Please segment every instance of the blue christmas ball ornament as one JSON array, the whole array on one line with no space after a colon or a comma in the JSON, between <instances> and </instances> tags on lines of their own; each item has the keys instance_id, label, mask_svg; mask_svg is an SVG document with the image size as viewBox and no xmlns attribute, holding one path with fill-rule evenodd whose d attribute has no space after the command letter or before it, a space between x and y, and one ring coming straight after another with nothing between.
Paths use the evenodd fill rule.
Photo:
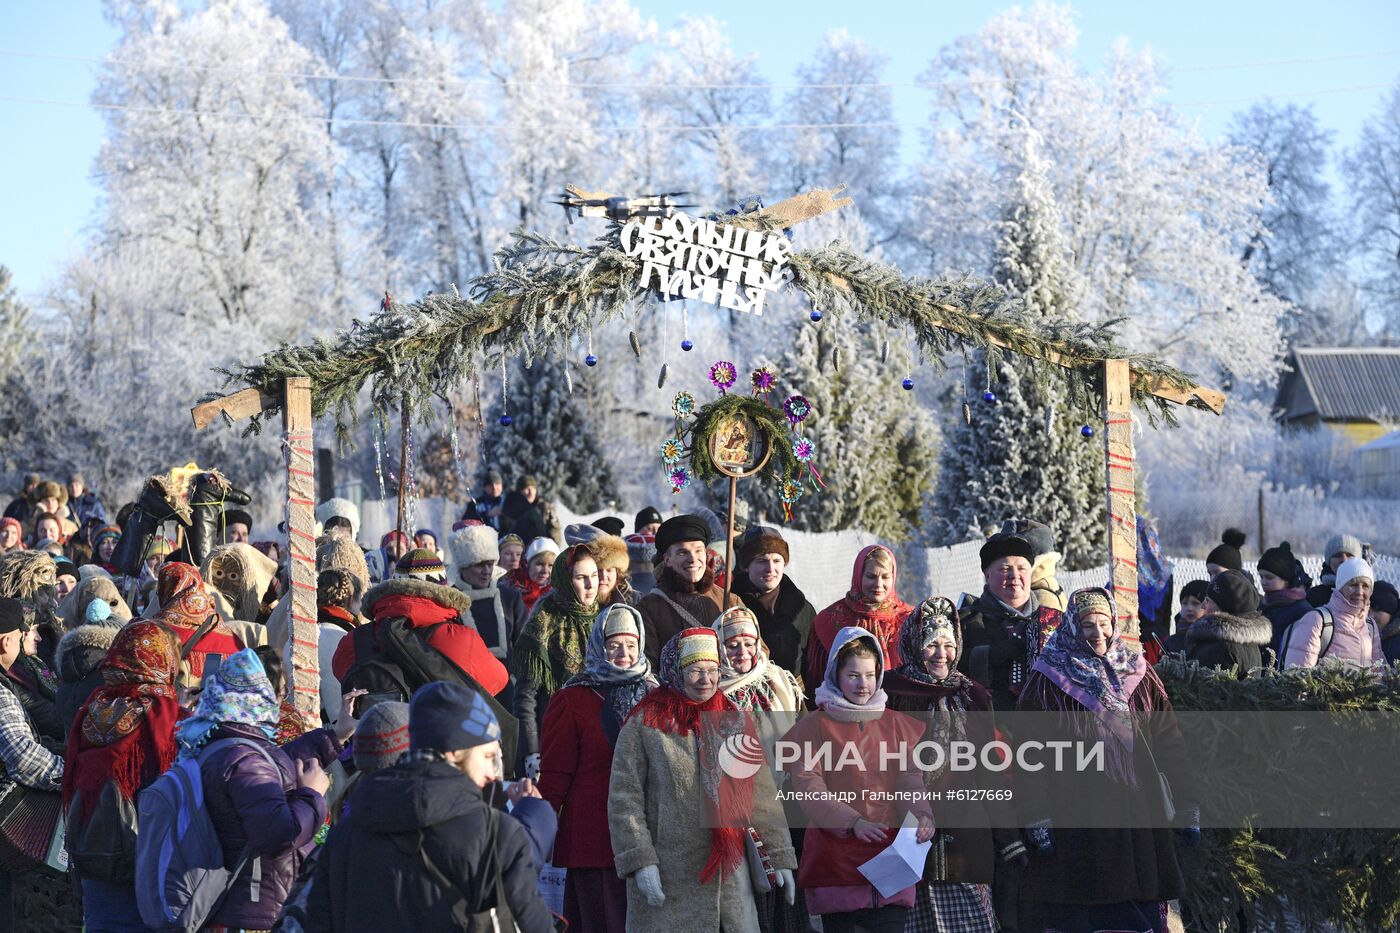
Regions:
<instances>
[{"instance_id":1,"label":"blue christmas ball ornament","mask_svg":"<svg viewBox=\"0 0 1400 933\"><path fill-rule=\"evenodd\" d=\"M596 366L598 362L598 357L591 353L586 356L584 361L587 366L592 367Z\"/></svg>"},{"instance_id":2,"label":"blue christmas ball ornament","mask_svg":"<svg viewBox=\"0 0 1400 933\"><path fill-rule=\"evenodd\" d=\"M694 347L694 343L688 339L684 339L680 345L682 350L686 352L690 352Z\"/></svg>"},{"instance_id":3,"label":"blue christmas ball ornament","mask_svg":"<svg viewBox=\"0 0 1400 933\"><path fill-rule=\"evenodd\" d=\"M914 389L914 381L910 378L905 378L902 382L902 388L907 391Z\"/></svg>"},{"instance_id":4,"label":"blue christmas ball ornament","mask_svg":"<svg viewBox=\"0 0 1400 933\"><path fill-rule=\"evenodd\" d=\"M988 403L994 403L997 401L997 397L995 393L989 389L982 393L982 399Z\"/></svg>"},{"instance_id":5,"label":"blue christmas ball ornament","mask_svg":"<svg viewBox=\"0 0 1400 933\"><path fill-rule=\"evenodd\" d=\"M1083 437L1090 438L1094 436L1095 432L1094 428L1091 426L1086 424L1081 427L1080 432Z\"/></svg>"},{"instance_id":6,"label":"blue christmas ball ornament","mask_svg":"<svg viewBox=\"0 0 1400 933\"><path fill-rule=\"evenodd\" d=\"M811 322L819 322L823 319L823 314L820 310L813 309L809 315Z\"/></svg>"},{"instance_id":7,"label":"blue christmas ball ornament","mask_svg":"<svg viewBox=\"0 0 1400 933\"><path fill-rule=\"evenodd\" d=\"M502 414L499 419L499 424L504 427L508 427L512 425L513 420L509 414Z\"/></svg>"}]
</instances>

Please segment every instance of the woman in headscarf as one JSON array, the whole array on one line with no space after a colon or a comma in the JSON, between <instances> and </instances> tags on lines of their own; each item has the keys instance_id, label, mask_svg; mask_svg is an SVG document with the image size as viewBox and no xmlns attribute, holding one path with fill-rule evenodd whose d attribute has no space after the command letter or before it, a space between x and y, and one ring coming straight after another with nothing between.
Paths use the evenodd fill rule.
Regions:
<instances>
[{"instance_id":1,"label":"woman in headscarf","mask_svg":"<svg viewBox=\"0 0 1400 933\"><path fill-rule=\"evenodd\" d=\"M862 627L876 637L888 667L897 667L901 660L898 645L900 625L914 610L900 599L895 590L897 567L892 551L880 545L870 545L860 551L854 563L851 586L846 596L819 612L814 618L809 639L804 677L810 701L814 689L824 679L835 634L845 627Z\"/></svg>"},{"instance_id":2,"label":"woman in headscarf","mask_svg":"<svg viewBox=\"0 0 1400 933\"><path fill-rule=\"evenodd\" d=\"M531 542L520 565L503 579L503 583L512 587L520 593L527 612L532 611L537 602L550 592L552 569L558 558L559 547L552 539L540 537Z\"/></svg>"},{"instance_id":3,"label":"woman in headscarf","mask_svg":"<svg viewBox=\"0 0 1400 933\"><path fill-rule=\"evenodd\" d=\"M588 640L598 612L598 569L595 559L585 545L574 545L561 553L551 572L552 591L538 602L512 650L510 660L511 671L516 679L514 712L520 723L520 753L526 775L534 779L539 773L539 731L550 697L583 668Z\"/></svg>"},{"instance_id":4,"label":"woman in headscarf","mask_svg":"<svg viewBox=\"0 0 1400 933\"><path fill-rule=\"evenodd\" d=\"M171 633L151 621L137 621L120 630L98 667L102 680L78 715L68 736L62 788L70 851L74 853L73 866L81 882L86 929L122 933L147 930L139 912L134 885L135 833L130 834L129 859L95 862L84 859L84 835L90 826L134 825L136 796L174 762L177 752L175 728L181 714L176 687L179 664L179 643Z\"/></svg>"},{"instance_id":5,"label":"woman in headscarf","mask_svg":"<svg viewBox=\"0 0 1400 933\"><path fill-rule=\"evenodd\" d=\"M614 754L608 802L610 836L618 875L627 880L627 931L718 930L749 931L759 929L753 887L746 856L746 830L752 828L773 867L772 884L782 889L790 905L796 896L792 871L796 863L771 775L749 719L719 692L720 647L713 629L689 628L674 635L660 653L659 685L635 707L619 734ZM746 752L759 752L759 761L732 755L736 745ZM727 752L730 768L720 766Z\"/></svg>"},{"instance_id":6,"label":"woman in headscarf","mask_svg":"<svg viewBox=\"0 0 1400 933\"><path fill-rule=\"evenodd\" d=\"M224 659L219 669L206 680L195 711L177 730L180 758L197 757L202 778L206 808L219 839L227 866L236 864L245 847L251 846L254 856L235 880L209 925L237 930L270 930L296 878L315 834L326 819L329 779L323 769L336 759L357 724L343 709L334 732L330 727L312 730L280 748L273 743L280 722L279 685L273 685L257 653L247 648Z\"/></svg>"},{"instance_id":7,"label":"woman in headscarf","mask_svg":"<svg viewBox=\"0 0 1400 933\"><path fill-rule=\"evenodd\" d=\"M1199 842L1197 792L1165 689L1140 652L1125 643L1118 630L1116 605L1107 589L1084 587L1069 596L1067 613L1034 664L1020 696L1018 710L1058 712L1058 722L1079 742L1104 742L1104 770L1023 772L1017 787L1017 810L1032 820L1028 833L1033 853L1022 883L1021 899L1044 912L1035 928L1084 933L1108 929L1130 933L1165 933L1168 900L1181 897L1184 888L1167 815L1173 809L1187 845ZM1092 808L1093 826L1054 827L1050 814L1054 805ZM1169 802L1160 779L1165 774L1174 798Z\"/></svg>"},{"instance_id":8,"label":"woman in headscarf","mask_svg":"<svg viewBox=\"0 0 1400 933\"><path fill-rule=\"evenodd\" d=\"M608 828L608 795L614 748L624 721L635 705L657 685L643 648L643 621L636 609L625 604L609 606L598 615L589 638L584 670L573 676L550 702L541 727L540 793L560 815L551 864L567 869L563 915L575 933L607 933L625 928L627 912L626 885L617 875Z\"/></svg>"},{"instance_id":9,"label":"woman in headscarf","mask_svg":"<svg viewBox=\"0 0 1400 933\"><path fill-rule=\"evenodd\" d=\"M798 879L804 891L808 911L822 915L823 930L829 933L850 933L859 927L874 933L901 933L915 898L914 883L885 896L859 871L861 866L893 844L897 831L909 815L918 819L917 842L931 841L936 828L919 769L888 765L885 756L893 749L914 747L923 738L923 724L910 716L887 709L887 693L881 688L887 671L875 634L854 625L837 632L822 683L814 690L818 713L804 718L784 739L803 751L792 772L792 784L810 821L805 833ZM825 761L812 750L832 750L831 761Z\"/></svg>"},{"instance_id":10,"label":"woman in headscarf","mask_svg":"<svg viewBox=\"0 0 1400 933\"><path fill-rule=\"evenodd\" d=\"M713 625L721 646L720 692L741 710L755 713L757 731L770 760L774 759L774 744L794 725L805 704L800 684L790 672L771 661L768 647L762 639L756 615L746 606L735 606L721 613ZM810 926L804 904L785 905L781 892L771 891L756 898L761 928L768 933L790 930L806 930ZM790 833L795 852L801 854L801 830L793 829Z\"/></svg>"},{"instance_id":11,"label":"woman in headscarf","mask_svg":"<svg viewBox=\"0 0 1400 933\"><path fill-rule=\"evenodd\" d=\"M925 600L902 624L900 634L901 665L887 673L884 682L890 709L933 715L920 717L929 724L926 739L946 748L950 742L971 740L980 749L996 736L990 693L983 687L956 669L963 645L958 615L952 601L936 596ZM985 803L960 804L958 824L951 832L940 829L935 837L905 930L909 933L994 933L996 926L990 890L998 856L1007 861L1025 861L1025 848L1015 830L991 829L990 812L984 824L977 811L987 811ZM941 793L959 784L947 766L924 773L925 787Z\"/></svg>"},{"instance_id":12,"label":"woman in headscarf","mask_svg":"<svg viewBox=\"0 0 1400 933\"><path fill-rule=\"evenodd\" d=\"M197 687L202 682L207 655L217 655L227 658L245 646L218 617L213 599L206 589L199 572L194 566L179 562L169 562L160 567L157 585L159 608L151 617L153 621L170 631L180 640L184 658L184 675L180 681L187 687Z\"/></svg>"}]
</instances>

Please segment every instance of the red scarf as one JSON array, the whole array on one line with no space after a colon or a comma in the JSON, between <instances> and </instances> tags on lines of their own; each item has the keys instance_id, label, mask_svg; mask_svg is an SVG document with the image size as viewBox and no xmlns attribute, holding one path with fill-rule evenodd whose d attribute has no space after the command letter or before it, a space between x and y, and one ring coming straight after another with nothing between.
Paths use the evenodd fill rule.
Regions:
<instances>
[{"instance_id":1,"label":"red scarf","mask_svg":"<svg viewBox=\"0 0 1400 933\"><path fill-rule=\"evenodd\" d=\"M105 683L94 691L70 728L62 786L62 802L66 809L75 794L82 793L81 821L88 820L105 784L111 779L125 799L130 800L172 764L178 751L174 729L182 714L174 684L179 665L178 653L169 634L154 622L136 621L121 629L99 666Z\"/></svg>"},{"instance_id":2,"label":"red scarf","mask_svg":"<svg viewBox=\"0 0 1400 933\"><path fill-rule=\"evenodd\" d=\"M752 721L719 691L704 703L697 703L672 686L664 684L651 692L633 709L628 718L640 715L645 726L669 734L681 736L695 735L700 769L712 826L710 852L699 879L703 885L718 876L732 875L745 855L745 835L751 822L754 794L753 777L735 779L720 769L719 752L733 726L742 723L739 727L750 739L743 744L750 746L757 743Z\"/></svg>"},{"instance_id":3,"label":"red scarf","mask_svg":"<svg viewBox=\"0 0 1400 933\"><path fill-rule=\"evenodd\" d=\"M509 578L511 583L521 595L527 612L532 610L536 602L550 591L551 587L549 583L537 584L529 576L527 567L522 565L512 572Z\"/></svg>"}]
</instances>

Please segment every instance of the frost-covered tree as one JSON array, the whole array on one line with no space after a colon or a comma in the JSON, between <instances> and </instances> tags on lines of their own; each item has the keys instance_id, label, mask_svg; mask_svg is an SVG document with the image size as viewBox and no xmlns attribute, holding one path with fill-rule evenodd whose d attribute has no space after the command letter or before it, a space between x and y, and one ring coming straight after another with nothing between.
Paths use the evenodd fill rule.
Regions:
<instances>
[{"instance_id":1,"label":"frost-covered tree","mask_svg":"<svg viewBox=\"0 0 1400 933\"><path fill-rule=\"evenodd\" d=\"M938 270L986 270L995 248L1001 211L1020 151L1016 141L1025 123L1041 134L1064 224L1072 265L1085 284L1078 310L1085 320L1125 319L1120 333L1126 346L1153 348L1213 383L1223 378L1272 380L1281 345L1278 330L1281 305L1240 263L1245 238L1257 228L1267 184L1257 162L1241 159L1234 147L1204 142L1163 100L1163 65L1149 55L1117 43L1097 72L1082 67L1077 57L1078 32L1069 7L1040 4L998 13L982 29L943 48L923 78L936 84L926 160L917 168L913 251Z\"/></svg>"},{"instance_id":2,"label":"frost-covered tree","mask_svg":"<svg viewBox=\"0 0 1400 933\"><path fill-rule=\"evenodd\" d=\"M1343 167L1348 184L1355 227L1354 233L1365 272L1364 286L1371 312L1392 329L1400 327L1400 85L1396 85L1386 96L1377 112L1363 125L1357 142L1346 154Z\"/></svg>"},{"instance_id":3,"label":"frost-covered tree","mask_svg":"<svg viewBox=\"0 0 1400 933\"><path fill-rule=\"evenodd\" d=\"M939 479L931 511L929 536L935 544L952 544L973 538L1007 518L1032 519L1050 526L1068 567L1091 566L1101 556L1105 508L1102 442L1083 438L1062 377L1046 362L1009 358L993 364L995 404L983 401L977 391L968 391L970 420L958 415L946 431L939 458ZM1038 135L1026 128L1023 143L1023 162L1000 231L992 277L1024 302L1026 313L1045 319L1074 319L1082 294L1082 282L1068 262L1060 212L1048 179L1049 165L1040 151Z\"/></svg>"},{"instance_id":4,"label":"frost-covered tree","mask_svg":"<svg viewBox=\"0 0 1400 933\"><path fill-rule=\"evenodd\" d=\"M20 300L12 283L12 274L7 267L0 265L0 372L7 371L19 359L26 329L30 321L29 308Z\"/></svg>"},{"instance_id":5,"label":"frost-covered tree","mask_svg":"<svg viewBox=\"0 0 1400 933\"><path fill-rule=\"evenodd\" d=\"M585 377L576 372L566 376L567 361L552 356L535 359L529 368L511 365L507 407L513 423L504 427L497 421L490 423L482 450L487 463L498 468L512 485L523 475L532 475L539 481L541 494L581 513L606 508L617 496L610 460L600 443L597 425L602 412L587 404Z\"/></svg>"}]
</instances>

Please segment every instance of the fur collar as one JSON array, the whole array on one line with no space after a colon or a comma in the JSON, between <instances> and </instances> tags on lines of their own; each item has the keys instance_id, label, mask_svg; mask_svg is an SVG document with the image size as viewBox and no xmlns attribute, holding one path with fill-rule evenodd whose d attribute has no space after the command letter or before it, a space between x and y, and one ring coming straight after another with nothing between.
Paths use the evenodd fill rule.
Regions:
<instances>
[{"instance_id":1,"label":"fur collar","mask_svg":"<svg viewBox=\"0 0 1400 933\"><path fill-rule=\"evenodd\" d=\"M406 595L425 598L443 607L453 609L465 615L470 613L472 600L469 596L449 585L433 583L425 580L401 577L395 577L378 584L370 589L363 600L362 613L366 618L373 618L375 604L384 597L392 595Z\"/></svg>"},{"instance_id":2,"label":"fur collar","mask_svg":"<svg viewBox=\"0 0 1400 933\"><path fill-rule=\"evenodd\" d=\"M62 635L55 652L54 665L62 673L69 655L74 652L80 652L91 649L107 652L121 628L103 625L83 624Z\"/></svg>"},{"instance_id":3,"label":"fur collar","mask_svg":"<svg viewBox=\"0 0 1400 933\"><path fill-rule=\"evenodd\" d=\"M1219 612L1199 618L1190 628L1186 635L1187 647L1205 641L1219 641L1250 645L1269 645L1272 639L1272 626L1268 619L1258 612L1241 616Z\"/></svg>"}]
</instances>

